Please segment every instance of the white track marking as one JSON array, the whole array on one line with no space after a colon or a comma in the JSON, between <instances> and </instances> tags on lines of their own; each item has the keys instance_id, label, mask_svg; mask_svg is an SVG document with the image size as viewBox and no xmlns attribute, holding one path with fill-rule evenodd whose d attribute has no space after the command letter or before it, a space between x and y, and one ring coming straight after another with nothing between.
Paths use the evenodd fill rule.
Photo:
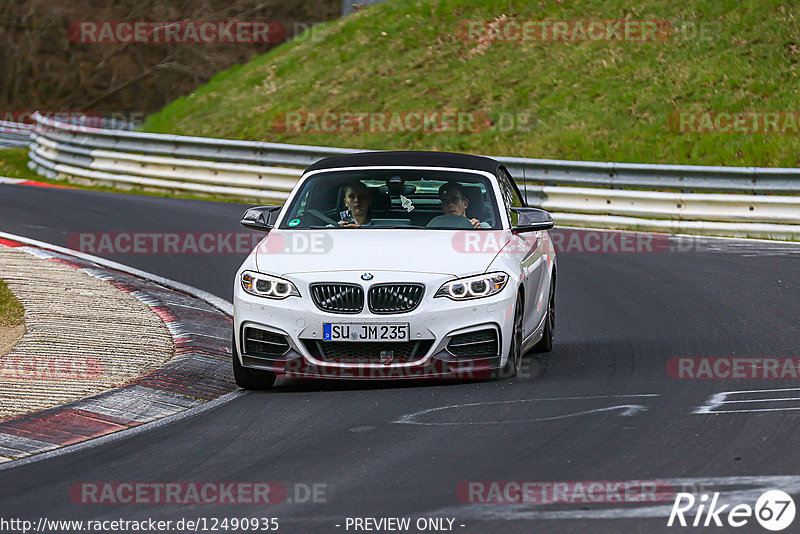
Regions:
<instances>
[{"instance_id":1,"label":"white track marking","mask_svg":"<svg viewBox=\"0 0 800 534\"><path fill-rule=\"evenodd\" d=\"M800 406L779 408L757 408L729 410L717 410L722 406L732 404L764 402L777 402L800 401L799 397L783 397L750 399L744 398L730 398L734 395L745 395L757 393L774 393L781 392L800 391L800 388L780 388L776 389L746 390L719 392L714 394L709 397L706 403L694 409L692 413L697 414L715 414L738 413L761 412L793 411L800 410Z\"/></svg>"},{"instance_id":2,"label":"white track marking","mask_svg":"<svg viewBox=\"0 0 800 534\"><path fill-rule=\"evenodd\" d=\"M541 402L571 400L583 400L652 397L656 397L660 394L633 394L625 395L589 396L581 397L554 397L500 401L493 401L457 404L432 408L404 415L391 422L398 424L408 424L426 426L447 426L470 425L502 424L513 423L544 421L561 419L594 413L622 409L620 416L631 416L648 409L644 406L635 404L617 405L609 407L600 408L543 418L534 418L487 422L474 421L462 422L422 422L415 420L420 416L434 412L468 407L531 402Z\"/></svg>"}]
</instances>

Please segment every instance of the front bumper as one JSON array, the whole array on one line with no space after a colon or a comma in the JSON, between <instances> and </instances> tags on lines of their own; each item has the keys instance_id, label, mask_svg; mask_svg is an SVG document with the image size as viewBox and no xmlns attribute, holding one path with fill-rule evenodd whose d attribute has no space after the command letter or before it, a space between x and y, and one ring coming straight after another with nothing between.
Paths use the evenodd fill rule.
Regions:
<instances>
[{"instance_id":1,"label":"front bumper","mask_svg":"<svg viewBox=\"0 0 800 534\"><path fill-rule=\"evenodd\" d=\"M443 378L467 379L488 377L492 371L502 367L510 343L516 290L510 284L499 293L491 297L460 302L444 298L432 298L435 291L451 276L415 273L412 280L408 273L376 273L376 278L408 282L422 282L427 287L422 302L414 311L395 314L372 314L366 309L358 314L342 314L325 312L316 308L309 295L308 284L318 281L330 281L331 273L320 273L317 278L309 280L307 276L302 280L286 275L298 288L302 296L273 300L249 295L237 283L234 290L234 328L237 351L244 367L271 371L283 376L294 377L356 380L360 379ZM387 364L377 361L365 363L330 361L321 356L322 338L322 326L324 322L355 323L409 323L410 340L425 348L409 357ZM452 337L483 330L495 330L497 338L496 350L492 354L456 355L447 349ZM243 334L246 328L255 328L285 337L287 345L286 353L270 356L248 353ZM366 291L370 285L358 279L358 273L336 273L336 281L360 283ZM386 350L397 348L396 344L385 342Z\"/></svg>"}]
</instances>

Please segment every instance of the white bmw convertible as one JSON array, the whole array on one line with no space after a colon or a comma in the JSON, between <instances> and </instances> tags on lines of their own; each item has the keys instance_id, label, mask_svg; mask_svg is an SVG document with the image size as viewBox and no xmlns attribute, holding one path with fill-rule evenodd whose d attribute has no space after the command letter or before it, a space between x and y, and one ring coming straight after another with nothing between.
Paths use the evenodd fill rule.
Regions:
<instances>
[{"instance_id":1,"label":"white bmw convertible","mask_svg":"<svg viewBox=\"0 0 800 534\"><path fill-rule=\"evenodd\" d=\"M527 206L509 173L500 163L488 157L436 152L366 152L323 159L307 168L283 207L259 207L246 210L241 222L245 227L268 232L235 274L234 293L233 374L240 388L271 388L278 376L354 379L457 377L517 376L524 353L552 350L555 322L556 257L548 231L554 224L548 212Z\"/></svg>"}]
</instances>

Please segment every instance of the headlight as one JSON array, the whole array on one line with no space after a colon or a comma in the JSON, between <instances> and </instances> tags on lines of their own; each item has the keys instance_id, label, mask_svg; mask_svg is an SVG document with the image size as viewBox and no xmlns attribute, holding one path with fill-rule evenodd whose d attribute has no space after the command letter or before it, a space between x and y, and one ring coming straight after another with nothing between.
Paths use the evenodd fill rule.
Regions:
<instances>
[{"instance_id":1,"label":"headlight","mask_svg":"<svg viewBox=\"0 0 800 534\"><path fill-rule=\"evenodd\" d=\"M506 273L496 272L454 280L446 283L435 293L434 297L445 297L455 300L466 300L490 296L499 293L505 286L509 277Z\"/></svg>"},{"instance_id":2,"label":"headlight","mask_svg":"<svg viewBox=\"0 0 800 534\"><path fill-rule=\"evenodd\" d=\"M274 299L284 299L290 296L300 296L299 292L292 282L278 277L250 271L244 271L241 276L241 281L243 289L247 292L253 295Z\"/></svg>"}]
</instances>

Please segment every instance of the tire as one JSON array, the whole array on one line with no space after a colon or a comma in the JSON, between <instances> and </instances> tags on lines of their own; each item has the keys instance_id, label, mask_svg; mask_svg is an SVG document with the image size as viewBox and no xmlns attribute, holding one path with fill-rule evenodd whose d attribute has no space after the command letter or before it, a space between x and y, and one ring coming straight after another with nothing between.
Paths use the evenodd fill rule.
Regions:
<instances>
[{"instance_id":1,"label":"tire","mask_svg":"<svg viewBox=\"0 0 800 534\"><path fill-rule=\"evenodd\" d=\"M236 384L242 389L261 390L272 388L275 383L277 376L274 372L264 370L250 369L242 366L240 362L238 352L235 341L235 337L232 337L232 361L233 373Z\"/></svg>"},{"instance_id":2,"label":"tire","mask_svg":"<svg viewBox=\"0 0 800 534\"><path fill-rule=\"evenodd\" d=\"M545 325L542 339L533 347L532 351L538 353L550 352L553 348L554 341L555 319L555 285L556 287L555 277L553 277L548 301L547 314L545 321Z\"/></svg>"},{"instance_id":3,"label":"tire","mask_svg":"<svg viewBox=\"0 0 800 534\"><path fill-rule=\"evenodd\" d=\"M516 377L521 369L522 359L522 349L523 337L522 330L523 310L524 306L521 294L518 295L515 307L512 334L512 339L506 364L502 369L502 377Z\"/></svg>"}]
</instances>

